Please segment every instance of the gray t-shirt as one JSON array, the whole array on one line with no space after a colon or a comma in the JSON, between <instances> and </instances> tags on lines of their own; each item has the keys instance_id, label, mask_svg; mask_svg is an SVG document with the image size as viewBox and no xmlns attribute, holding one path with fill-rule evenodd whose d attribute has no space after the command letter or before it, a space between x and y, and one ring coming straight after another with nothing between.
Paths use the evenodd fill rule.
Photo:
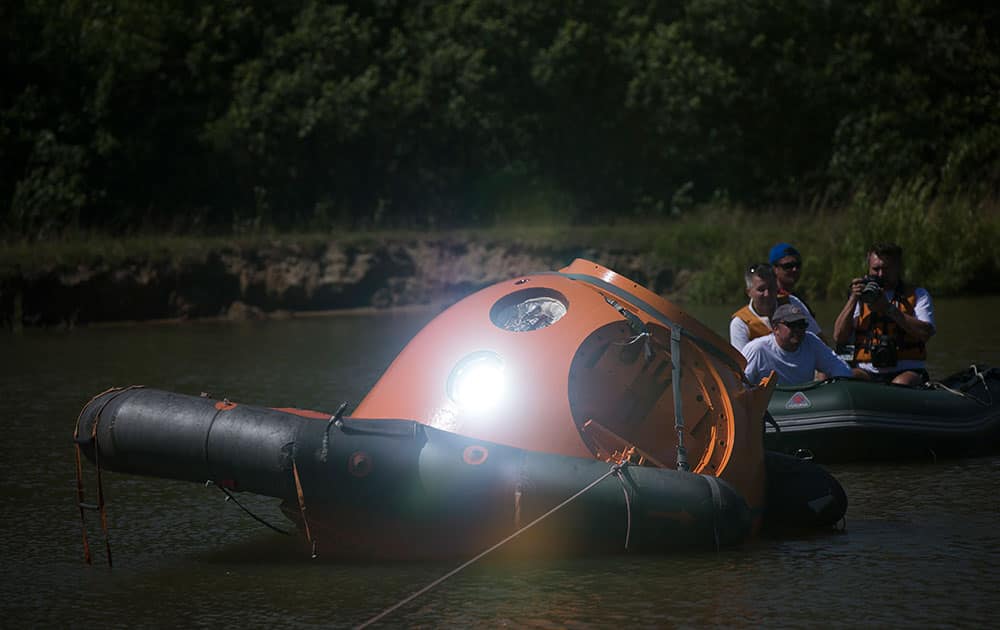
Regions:
<instances>
[{"instance_id":1,"label":"gray t-shirt","mask_svg":"<svg viewBox=\"0 0 1000 630\"><path fill-rule=\"evenodd\" d=\"M747 378L751 383L756 384L773 370L777 373L778 385L788 385L814 381L814 373L817 369L830 377L853 375L850 367L841 359L812 332L807 331L797 351L791 352L781 349L772 334L752 340L743 348L742 353L747 360L745 371Z\"/></svg>"},{"instance_id":2,"label":"gray t-shirt","mask_svg":"<svg viewBox=\"0 0 1000 630\"><path fill-rule=\"evenodd\" d=\"M739 318L733 317L731 320L729 329L731 344L736 349L741 351L748 342L750 335L749 328L745 322ZM789 303L800 308L806 313L808 324L807 330L818 335L822 333L822 330L805 305L798 298L793 295L788 296ZM758 314L755 310L751 301L749 306L751 313L763 322L769 329L772 328L769 317Z\"/></svg>"}]
</instances>

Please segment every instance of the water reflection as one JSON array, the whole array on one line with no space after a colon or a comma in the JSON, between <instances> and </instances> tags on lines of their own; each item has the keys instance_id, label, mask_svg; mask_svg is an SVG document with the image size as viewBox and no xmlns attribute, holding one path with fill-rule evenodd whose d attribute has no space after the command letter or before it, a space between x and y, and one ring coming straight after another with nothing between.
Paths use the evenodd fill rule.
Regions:
<instances>
[{"instance_id":1,"label":"water reflection","mask_svg":"<svg viewBox=\"0 0 1000 630\"><path fill-rule=\"evenodd\" d=\"M136 383L193 394L204 391L246 402L334 410L342 400L357 402L431 313L416 315L46 331L0 336L0 410L6 432L0 545L6 578L0 586L6 625L94 626L347 627L361 622L451 570L455 564L346 564L310 560L303 541L273 534L243 514L215 489L187 483L110 474L105 477L115 569L105 569L97 516L88 514L88 528L98 564L83 565L70 436L76 415L88 398L109 386ZM385 626L462 626L605 627L627 623L645 626L989 626L1000 620L991 599L1000 589L1000 538L996 526L1000 456L978 459L832 468L850 496L846 533L759 542L721 553L642 557L621 556L476 564L393 614ZM1000 304L994 300L937 301L939 333L930 348L934 373L955 371L973 360L1000 366L1000 332L986 319ZM274 500L241 495L247 506L264 519L287 526ZM730 308L694 312L720 332L725 331ZM822 318L831 320L839 305L818 305Z\"/></svg>"}]
</instances>

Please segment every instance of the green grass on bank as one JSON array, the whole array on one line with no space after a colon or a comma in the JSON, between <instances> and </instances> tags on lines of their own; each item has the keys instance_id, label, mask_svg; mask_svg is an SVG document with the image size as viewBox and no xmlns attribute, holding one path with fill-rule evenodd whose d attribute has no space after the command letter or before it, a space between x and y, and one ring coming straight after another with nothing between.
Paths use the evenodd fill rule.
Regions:
<instances>
[{"instance_id":1,"label":"green grass on bank","mask_svg":"<svg viewBox=\"0 0 1000 630\"><path fill-rule=\"evenodd\" d=\"M495 227L474 230L295 233L220 236L147 235L118 238L102 235L68 235L55 241L6 243L0 247L0 278L55 267L86 265L122 266L133 262L159 262L199 260L213 252L270 247L274 245L299 247L305 255L329 241L362 246L376 242L445 239L455 242L505 243L544 248L558 252L589 249L645 253L674 276L673 293L692 303L730 303L742 290L742 272L748 264L765 261L768 249L777 241L787 241L799 248L805 258L800 291L811 299L841 298L851 278L864 272L863 256L867 246L876 241L895 241L904 247L905 275L939 295L1000 293L1000 203L934 197L930 186L917 182L896 188L886 199L875 201L859 194L849 207L814 211L752 211L726 206L706 206L692 209L677 218L602 226L573 226L548 216L546 221L528 225L519 221L499 221Z\"/></svg>"},{"instance_id":2,"label":"green grass on bank","mask_svg":"<svg viewBox=\"0 0 1000 630\"><path fill-rule=\"evenodd\" d=\"M681 221L677 229L662 235L657 244L657 251L675 262L677 267L691 271L690 281L680 288L686 300L697 303L726 303L743 290L742 269L754 262L765 262L770 245L787 240L799 249L805 260L798 290L813 299L843 298L851 279L866 272L864 255L869 245L879 241L897 242L904 248L904 277L930 289L937 295L1000 293L1000 205L995 201L974 203L966 199L933 197L930 186L917 182L896 188L885 200L876 201L859 194L848 208L825 209L810 213L776 211L763 214L715 209Z\"/></svg>"},{"instance_id":3,"label":"green grass on bank","mask_svg":"<svg viewBox=\"0 0 1000 630\"><path fill-rule=\"evenodd\" d=\"M135 262L180 262L200 260L215 252L250 250L272 247L296 248L306 253L333 242L343 246L365 247L380 242L414 242L424 240L446 240L452 242L508 243L526 247L581 248L610 248L643 251L653 247L657 232L669 228L666 223L607 226L571 226L565 223L527 224L510 223L482 229L348 231L308 232L263 232L249 235L227 236L160 234L146 234L117 237L99 233L70 233L59 238L40 241L21 240L10 243L0 242L0 277L54 268L87 265L118 266Z\"/></svg>"}]
</instances>

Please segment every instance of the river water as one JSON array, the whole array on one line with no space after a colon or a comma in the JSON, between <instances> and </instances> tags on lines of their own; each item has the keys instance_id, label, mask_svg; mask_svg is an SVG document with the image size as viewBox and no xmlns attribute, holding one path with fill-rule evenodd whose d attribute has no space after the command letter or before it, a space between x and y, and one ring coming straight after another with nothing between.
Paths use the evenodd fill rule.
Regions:
<instances>
[{"instance_id":1,"label":"river water","mask_svg":"<svg viewBox=\"0 0 1000 630\"><path fill-rule=\"evenodd\" d=\"M91 396L111 386L138 384L192 394L203 392L252 404L333 410L344 400L356 403L431 313L302 318L264 322L160 324L0 334L0 416L5 432L0 549L4 580L0 585L3 627L346 627L358 625L451 570L457 563L338 563L310 557L303 541L275 534L244 514L217 490L194 484L105 473L113 569L106 567L103 537L95 514L86 520L96 564L84 565L71 436L76 415ZM684 627L765 625L769 627L993 627L1000 621L995 603L1000 593L1000 455L973 459L829 467L847 490L850 503L844 532L780 540L762 540L717 553L479 562L383 618L381 627L498 626L569 627ZM974 363L1000 366L1000 330L994 322L1000 298L936 301L939 333L930 346L932 376L941 377ZM287 527L275 500L243 495L239 499L265 520ZM693 308L693 312L717 331L725 331L731 309ZM818 304L821 323L829 330L839 305ZM92 467L87 463L90 499L94 492Z\"/></svg>"}]
</instances>

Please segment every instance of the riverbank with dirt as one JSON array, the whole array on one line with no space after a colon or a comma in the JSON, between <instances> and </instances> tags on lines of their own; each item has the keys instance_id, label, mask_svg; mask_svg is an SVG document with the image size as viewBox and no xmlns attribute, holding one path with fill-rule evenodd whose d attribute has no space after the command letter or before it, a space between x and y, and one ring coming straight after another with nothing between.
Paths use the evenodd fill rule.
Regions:
<instances>
[{"instance_id":1,"label":"riverbank with dirt","mask_svg":"<svg viewBox=\"0 0 1000 630\"><path fill-rule=\"evenodd\" d=\"M658 292L673 293L684 276L657 255L639 250L584 247L500 240L480 241L449 237L370 240L366 242L302 242L278 239L250 244L228 244L201 254L172 258L132 256L112 261L99 258L88 262L54 263L24 270L16 266L0 276L0 322L6 327L71 326L111 322L206 318L250 319L352 309L446 305L485 286L519 275L562 268L578 257L594 260Z\"/></svg>"},{"instance_id":2,"label":"riverbank with dirt","mask_svg":"<svg viewBox=\"0 0 1000 630\"><path fill-rule=\"evenodd\" d=\"M691 304L737 304L743 300L743 269L765 260L768 250L778 240L792 242L803 254L803 273L795 292L811 299L842 299L852 278L865 273L863 254L874 240L893 241L903 246L906 276L940 297L1000 294L1000 203L922 200L917 194L904 190L879 205L860 205L820 213L748 212L729 207L705 208L669 221L594 226L549 225L492 227L476 230L385 232L338 232L271 235L136 235L120 238L94 233L0 244L0 327L71 326L110 322L218 318L246 319L332 311L446 305L482 287L527 273L560 269L579 257L595 261L673 300Z\"/></svg>"}]
</instances>

